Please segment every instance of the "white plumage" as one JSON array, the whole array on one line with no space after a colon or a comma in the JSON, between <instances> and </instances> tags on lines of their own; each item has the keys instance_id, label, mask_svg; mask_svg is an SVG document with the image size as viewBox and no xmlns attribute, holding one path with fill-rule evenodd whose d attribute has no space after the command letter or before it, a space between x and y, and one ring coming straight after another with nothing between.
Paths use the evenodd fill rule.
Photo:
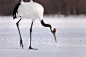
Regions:
<instances>
[{"instance_id":1,"label":"white plumage","mask_svg":"<svg viewBox=\"0 0 86 57\"><path fill-rule=\"evenodd\" d=\"M21 19L27 18L28 19L35 19L39 18L40 20L44 18L43 17L44 10L43 6L35 2L21 2L21 4L18 9L18 13L17 16L21 16Z\"/></svg>"}]
</instances>

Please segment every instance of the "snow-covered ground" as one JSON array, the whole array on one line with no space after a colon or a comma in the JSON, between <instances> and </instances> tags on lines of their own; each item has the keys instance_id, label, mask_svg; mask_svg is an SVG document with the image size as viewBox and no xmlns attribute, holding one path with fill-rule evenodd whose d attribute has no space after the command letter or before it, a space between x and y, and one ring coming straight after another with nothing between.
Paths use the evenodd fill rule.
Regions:
<instances>
[{"instance_id":1,"label":"snow-covered ground","mask_svg":"<svg viewBox=\"0 0 86 57\"><path fill-rule=\"evenodd\" d=\"M21 48L19 44L20 39L19 36L16 25L16 21L18 20L14 20L13 21L12 16L8 17L0 16L0 57L86 57L86 17L82 16L71 16L67 17L61 16L44 16L44 19L45 23L50 23L54 28L55 26L57 30L56 35L57 39L57 43L56 44L54 38L49 29L50 28L47 28L43 27L38 19L34 22L33 26L32 39L32 46L33 48L37 48L39 50L28 50L30 37L28 36L30 36L29 29L30 31L31 20L25 19L20 22L20 28L23 40L24 45L24 49Z\"/></svg>"}]
</instances>

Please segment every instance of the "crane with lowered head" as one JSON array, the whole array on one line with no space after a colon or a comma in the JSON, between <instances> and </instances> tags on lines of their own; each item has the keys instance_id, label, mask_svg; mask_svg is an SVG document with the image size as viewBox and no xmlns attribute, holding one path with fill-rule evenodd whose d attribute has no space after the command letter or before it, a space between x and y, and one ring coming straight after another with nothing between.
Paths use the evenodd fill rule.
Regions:
<instances>
[{"instance_id":1,"label":"crane with lowered head","mask_svg":"<svg viewBox=\"0 0 86 57\"><path fill-rule=\"evenodd\" d=\"M43 26L45 27L49 27L51 32L54 36L55 40L55 42L57 42L56 39L56 34L55 36L56 28L54 28L49 24L44 23L43 19L44 9L42 5L36 2L33 2L33 0L30 0L30 2L25 2L22 0L21 1L21 2L16 5L13 11L13 19L17 19L15 18L20 17L19 21L16 23L18 30L20 38L20 47L24 48L23 47L23 42L20 31L19 27L19 23L22 19L27 18L28 19L32 19L32 21L30 29L30 44L29 49L35 49L31 47L31 38L32 30L33 22L36 21L34 20L38 18Z\"/></svg>"}]
</instances>

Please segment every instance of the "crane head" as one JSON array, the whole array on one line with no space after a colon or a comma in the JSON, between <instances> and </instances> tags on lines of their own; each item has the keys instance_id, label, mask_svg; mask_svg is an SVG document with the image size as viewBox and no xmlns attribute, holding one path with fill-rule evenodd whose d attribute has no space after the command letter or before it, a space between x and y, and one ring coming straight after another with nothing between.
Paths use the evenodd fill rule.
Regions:
<instances>
[{"instance_id":1,"label":"crane head","mask_svg":"<svg viewBox=\"0 0 86 57\"><path fill-rule=\"evenodd\" d=\"M53 28L51 31L54 37L56 43L57 43L56 38L55 31L56 33L56 28Z\"/></svg>"}]
</instances>

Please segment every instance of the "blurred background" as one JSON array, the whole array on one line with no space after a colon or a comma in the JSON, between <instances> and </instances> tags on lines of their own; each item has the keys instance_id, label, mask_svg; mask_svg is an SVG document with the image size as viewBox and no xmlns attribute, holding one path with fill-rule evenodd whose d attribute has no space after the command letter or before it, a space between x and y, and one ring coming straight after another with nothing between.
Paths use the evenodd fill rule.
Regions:
<instances>
[{"instance_id":1,"label":"blurred background","mask_svg":"<svg viewBox=\"0 0 86 57\"><path fill-rule=\"evenodd\" d=\"M42 4L45 10L44 14L62 14L66 16L69 15L77 15L82 14L86 15L86 0L34 0L34 1L39 3ZM20 0L0 0L0 15L3 16L7 16L12 15L13 11L14 8L16 4L20 2ZM30 0L25 0L23 1L27 2Z\"/></svg>"}]
</instances>

